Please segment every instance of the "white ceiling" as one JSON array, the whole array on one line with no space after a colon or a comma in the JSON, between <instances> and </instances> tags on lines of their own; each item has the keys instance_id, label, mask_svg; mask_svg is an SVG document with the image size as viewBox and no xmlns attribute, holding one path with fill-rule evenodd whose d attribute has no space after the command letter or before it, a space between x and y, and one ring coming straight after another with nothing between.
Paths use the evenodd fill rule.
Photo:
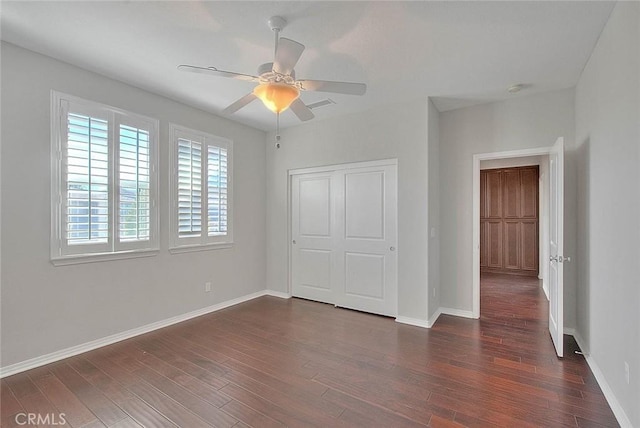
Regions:
<instances>
[{"instance_id":1,"label":"white ceiling","mask_svg":"<svg viewBox=\"0 0 640 428\"><path fill-rule=\"evenodd\" d=\"M613 7L613 2L541 1L483 2L326 2L322 1L286 2L165 2L110 1L58 2L2 1L1 39L217 114L229 104L252 90L253 83L177 71L176 66L182 64L213 66L223 70L254 74L259 64L272 61L274 39L265 21L272 15L281 15L290 22L281 35L303 43L307 47L295 69L298 78L365 82L369 87L363 97L305 92L301 96L306 105L329 97L338 104L315 109L316 120L426 96L433 97L439 111L512 97L505 89L516 82L528 85L518 96L570 87L575 84ZM263 130L272 130L275 125L275 117L257 101L233 115L232 119ZM282 127L297 125L299 120L288 110L281 117Z\"/></svg>"}]
</instances>

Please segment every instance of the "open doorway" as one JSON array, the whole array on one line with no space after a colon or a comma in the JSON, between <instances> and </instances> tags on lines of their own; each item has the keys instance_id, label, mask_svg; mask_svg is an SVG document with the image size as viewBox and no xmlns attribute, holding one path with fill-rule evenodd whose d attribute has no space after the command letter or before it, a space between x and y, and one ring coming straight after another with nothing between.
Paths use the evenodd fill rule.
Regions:
<instances>
[{"instance_id":1,"label":"open doorway","mask_svg":"<svg viewBox=\"0 0 640 428\"><path fill-rule=\"evenodd\" d=\"M482 231L481 222L482 215L481 210L481 170L494 170L519 168L527 166L536 167L538 176L537 190L538 194L537 203L537 256L536 276L540 281L545 294L548 299L548 257L549 219L549 148L481 154L474 156L474 165L473 176L474 180L473 197L474 264L473 269L473 316L480 318L480 273L482 264L490 264L485 261L481 262L481 235ZM492 271L492 269L481 269L485 271ZM496 269L492 272L500 272L500 269ZM500 255L504 261L504 253ZM511 267L517 267L512 262ZM500 237L504 242L504 235ZM502 263L503 269L506 263ZM527 264L531 265L530 259Z\"/></svg>"},{"instance_id":2,"label":"open doorway","mask_svg":"<svg viewBox=\"0 0 640 428\"><path fill-rule=\"evenodd\" d=\"M543 221L540 236L542 250L539 256L541 261L540 266L547 266L541 270L542 287L547 295L549 303L548 318L548 329L559 357L563 357L563 295L564 291L563 282L563 263L571 260L563 255L564 241L563 237L564 209L564 139L560 136L552 146L543 148L480 154L473 155L473 208L472 212L473 238L473 312L474 318L480 318L480 178L481 162L486 161L502 160L506 163L514 162L519 158L534 156L541 157L539 163L542 168L541 175L543 181L547 177L548 186L544 182L540 185L543 204L549 209L542 211L542 218L548 213L548 222ZM545 175L544 166L548 168Z\"/></svg>"},{"instance_id":3,"label":"open doorway","mask_svg":"<svg viewBox=\"0 0 640 428\"><path fill-rule=\"evenodd\" d=\"M544 330L548 316L548 293L543 291L543 270L547 265L543 257L546 239L544 232L548 226L547 180L549 159L546 155L484 160L480 162L480 306L482 319L496 321L501 324L532 328Z\"/></svg>"}]
</instances>

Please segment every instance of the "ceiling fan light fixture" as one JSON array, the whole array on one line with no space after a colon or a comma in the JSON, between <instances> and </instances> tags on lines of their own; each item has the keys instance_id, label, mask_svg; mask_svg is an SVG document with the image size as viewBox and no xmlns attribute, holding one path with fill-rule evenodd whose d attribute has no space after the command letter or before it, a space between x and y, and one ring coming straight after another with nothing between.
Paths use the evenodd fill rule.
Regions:
<instances>
[{"instance_id":1,"label":"ceiling fan light fixture","mask_svg":"<svg viewBox=\"0 0 640 428\"><path fill-rule=\"evenodd\" d=\"M280 113L284 111L299 97L300 93L297 87L288 84L268 82L269 83L263 83L255 87L253 91L254 95L259 98L268 109L275 113Z\"/></svg>"}]
</instances>

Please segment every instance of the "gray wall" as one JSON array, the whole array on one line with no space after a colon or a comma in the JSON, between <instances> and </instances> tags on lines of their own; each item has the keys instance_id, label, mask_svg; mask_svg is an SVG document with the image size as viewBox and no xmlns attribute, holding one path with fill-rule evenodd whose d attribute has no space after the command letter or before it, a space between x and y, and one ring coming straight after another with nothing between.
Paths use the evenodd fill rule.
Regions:
<instances>
[{"instance_id":1,"label":"gray wall","mask_svg":"<svg viewBox=\"0 0 640 428\"><path fill-rule=\"evenodd\" d=\"M428 308L427 276L428 242L428 200L427 99L421 99L413 102L388 106L362 113L319 121L314 121L281 131L282 147L276 150L270 141L267 146L267 288L284 292L288 292L287 191L288 170L307 167L390 158L398 158L398 315L426 321Z\"/></svg>"},{"instance_id":2,"label":"gray wall","mask_svg":"<svg viewBox=\"0 0 640 428\"><path fill-rule=\"evenodd\" d=\"M565 187L565 255L575 255L575 174L573 165L574 117L574 90L567 90L515 98L505 101L491 103L440 113L440 216L441 220L440 273L441 307L472 312L472 159L474 154L552 146L559 136L565 137L566 150ZM565 328L575 327L575 264L566 264L565 269Z\"/></svg>"},{"instance_id":3,"label":"gray wall","mask_svg":"<svg viewBox=\"0 0 640 428\"><path fill-rule=\"evenodd\" d=\"M265 158L264 133L186 106L170 100L3 42L1 71L2 167L2 194L1 303L2 367L188 312L264 289L265 267ZM52 89L160 119L160 184L161 252L154 257L54 267L49 260L50 204L50 93ZM234 143L235 246L230 249L172 255L168 254L168 121L232 139ZM204 293L204 281L213 282L213 293Z\"/></svg>"},{"instance_id":4,"label":"gray wall","mask_svg":"<svg viewBox=\"0 0 640 428\"><path fill-rule=\"evenodd\" d=\"M576 87L576 135L578 159L578 263L579 267L577 329L592 359L599 368L634 427L640 427L640 82L640 4L636 2L618 2ZM627 385L624 375L624 361L630 364L631 383Z\"/></svg>"},{"instance_id":5,"label":"gray wall","mask_svg":"<svg viewBox=\"0 0 640 428\"><path fill-rule=\"evenodd\" d=\"M429 299L428 316L430 320L440 307L440 212L439 208L440 192L440 143L439 128L440 114L431 100L429 100L428 109L428 184L429 242L428 257Z\"/></svg>"}]
</instances>

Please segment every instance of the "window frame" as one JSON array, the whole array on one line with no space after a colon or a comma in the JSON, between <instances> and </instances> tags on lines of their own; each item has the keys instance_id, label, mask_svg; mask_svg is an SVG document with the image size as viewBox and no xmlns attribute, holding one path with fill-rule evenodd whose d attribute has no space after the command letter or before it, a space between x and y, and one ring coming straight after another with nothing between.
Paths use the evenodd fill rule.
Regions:
<instances>
[{"instance_id":1,"label":"window frame","mask_svg":"<svg viewBox=\"0 0 640 428\"><path fill-rule=\"evenodd\" d=\"M170 122L169 126L170 144L170 178L169 182L170 194L170 228L169 251L174 254L188 252L230 248L234 245L233 234L233 203L234 199L233 184L233 141L229 139L179 125ZM208 163L203 161L201 168L202 195L201 199L203 204L202 229L199 237L179 237L178 190L178 143L180 138L201 143L203 158L208 151L207 147L212 146L225 149L227 153L227 233L213 236L208 235L206 216L208 199L207 194L207 179L206 174Z\"/></svg>"},{"instance_id":2,"label":"window frame","mask_svg":"<svg viewBox=\"0 0 640 428\"><path fill-rule=\"evenodd\" d=\"M159 124L158 120L103 104L51 90L51 220L50 259L55 266L62 265L151 256L156 255L159 250L158 176ZM67 221L64 211L66 207L66 176L67 172L65 147L68 137L68 117L69 111L106 120L108 124L107 142L108 150L108 174L107 189L109 205L108 212L108 237L106 243L93 243L69 245L65 234ZM120 241L118 236L120 215L120 173L120 125L129 126L148 131L149 135L149 239L136 241Z\"/></svg>"}]
</instances>

